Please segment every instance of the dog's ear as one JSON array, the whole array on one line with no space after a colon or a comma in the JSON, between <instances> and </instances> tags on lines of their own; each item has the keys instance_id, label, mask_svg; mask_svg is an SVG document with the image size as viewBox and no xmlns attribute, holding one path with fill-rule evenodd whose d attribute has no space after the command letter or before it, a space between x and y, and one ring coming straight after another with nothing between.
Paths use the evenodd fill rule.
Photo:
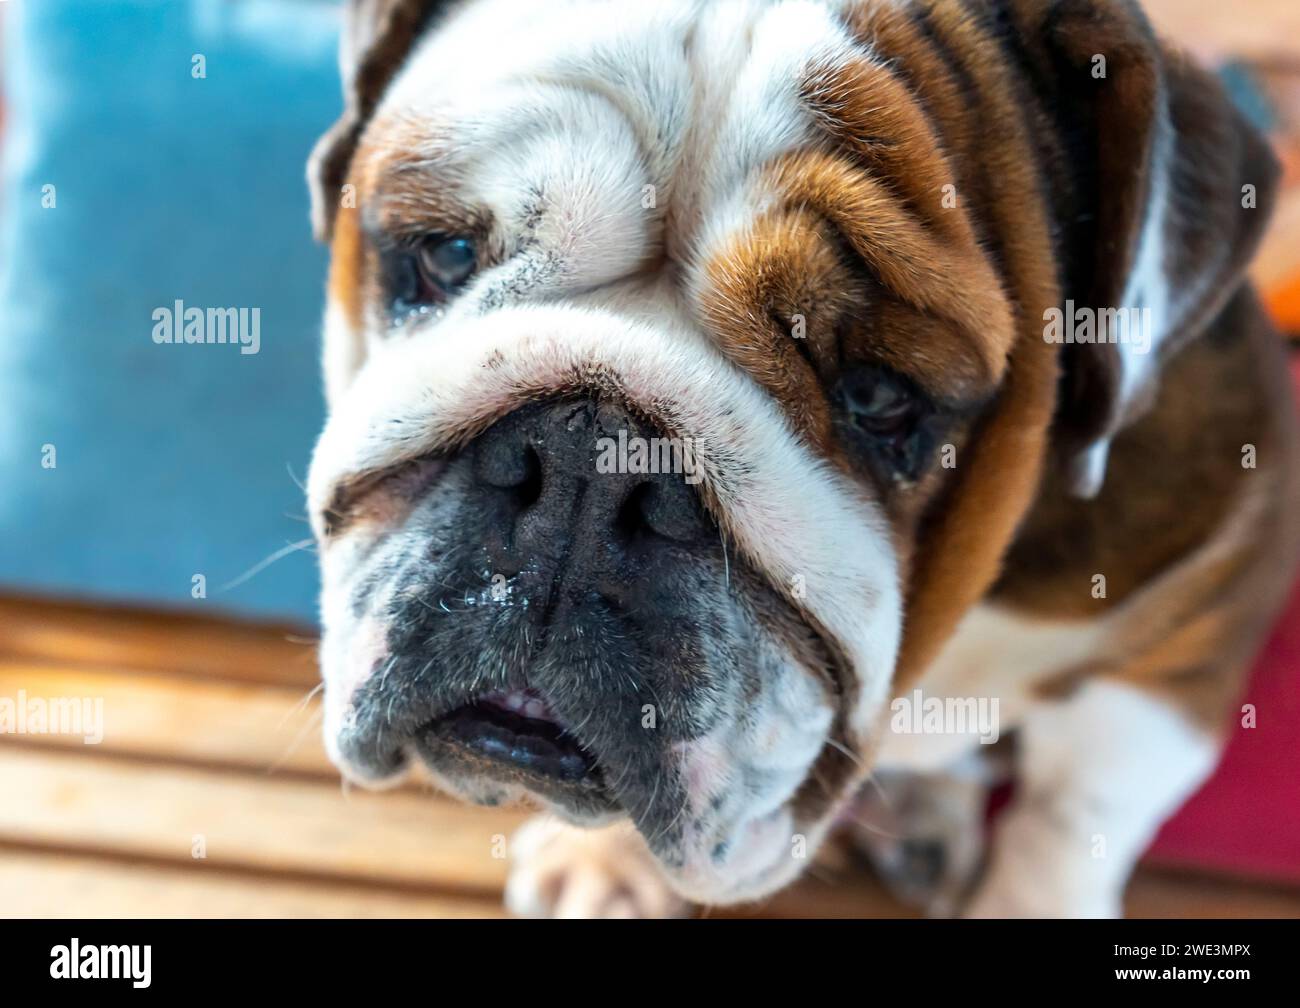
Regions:
<instances>
[{"instance_id":1,"label":"dog's ear","mask_svg":"<svg viewBox=\"0 0 1300 1008\"><path fill-rule=\"evenodd\" d=\"M319 139L308 162L308 179L311 190L313 231L319 241L329 241L352 157L364 127L405 57L436 14L448 5L446 0L348 0L341 38L339 62L344 96L344 110L340 119Z\"/></svg>"},{"instance_id":2,"label":"dog's ear","mask_svg":"<svg viewBox=\"0 0 1300 1008\"><path fill-rule=\"evenodd\" d=\"M1266 142L1233 106L1217 79L1157 41L1143 15L1127 0L1065 0L1040 9L1038 60L1049 68L1057 93L1051 98L1070 152L1079 195L1077 218L1060 224L1079 254L1065 269L1062 297L1095 312L1094 342L1062 345L1062 381L1056 428L1074 494L1095 496L1103 481L1110 439L1151 404L1162 362L1211 321L1240 283L1273 205L1278 169Z\"/></svg>"}]
</instances>

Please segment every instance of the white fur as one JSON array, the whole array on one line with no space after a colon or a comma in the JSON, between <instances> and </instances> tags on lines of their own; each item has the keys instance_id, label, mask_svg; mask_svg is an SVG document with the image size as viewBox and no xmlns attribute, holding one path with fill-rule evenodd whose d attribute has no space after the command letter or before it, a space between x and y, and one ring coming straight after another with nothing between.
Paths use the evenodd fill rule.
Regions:
<instances>
[{"instance_id":1,"label":"white fur","mask_svg":"<svg viewBox=\"0 0 1300 1008\"><path fill-rule=\"evenodd\" d=\"M1169 221L1169 190L1173 136L1167 113L1162 108L1157 111L1153 132L1149 191L1132 271L1117 307L1150 309L1155 328L1148 344L1118 344L1123 364L1120 398L1124 404L1131 403L1143 387L1153 380L1158 366L1161 346L1181 320L1175 318L1171 306L1171 292L1165 259L1167 254L1165 235Z\"/></svg>"},{"instance_id":2,"label":"white fur","mask_svg":"<svg viewBox=\"0 0 1300 1008\"><path fill-rule=\"evenodd\" d=\"M1126 684L1102 679L1089 682L1067 700L1036 703L1022 724L1017 764L1019 790L1015 802L998 824L991 863L967 912L972 917L1119 917L1124 886L1136 862L1160 825L1213 769L1219 749L1213 740L1193 727L1167 704Z\"/></svg>"},{"instance_id":3,"label":"white fur","mask_svg":"<svg viewBox=\"0 0 1300 1008\"><path fill-rule=\"evenodd\" d=\"M1120 915L1123 890L1133 867L1160 825L1212 770L1220 747L1213 738L1194 727L1168 703L1125 684L1103 679L1089 680L1065 699L1043 699L1035 689L1050 677L1083 667L1110 664L1121 629L1139 613L1132 604L1092 620L1038 620L986 603L971 611L918 685L928 695L944 697L998 697L1002 732L1018 731L1015 765L1018 792L1015 804L1002 815L993 838L989 868L964 912L971 916L1087 917ZM968 735L904 735L885 732L877 761L882 769L932 775L942 785L946 773L979 750ZM938 895L951 910L951 893Z\"/></svg>"},{"instance_id":4,"label":"white fur","mask_svg":"<svg viewBox=\"0 0 1300 1008\"><path fill-rule=\"evenodd\" d=\"M509 848L512 866L505 892L506 907L519 916L563 919L622 918L659 918L684 915L689 907L669 889L643 839L627 822L594 830L574 828L547 815L532 818L511 837Z\"/></svg>"},{"instance_id":5,"label":"white fur","mask_svg":"<svg viewBox=\"0 0 1300 1008\"><path fill-rule=\"evenodd\" d=\"M1034 688L1051 675L1069 670L1100 654L1113 629L1101 620L1043 620L1029 618L994 604L982 603L969 612L916 685L927 697L997 699L1000 735L1019 725L1032 701ZM939 771L955 764L976 744L968 734L902 734L886 730L876 760L882 768L927 772Z\"/></svg>"}]
</instances>

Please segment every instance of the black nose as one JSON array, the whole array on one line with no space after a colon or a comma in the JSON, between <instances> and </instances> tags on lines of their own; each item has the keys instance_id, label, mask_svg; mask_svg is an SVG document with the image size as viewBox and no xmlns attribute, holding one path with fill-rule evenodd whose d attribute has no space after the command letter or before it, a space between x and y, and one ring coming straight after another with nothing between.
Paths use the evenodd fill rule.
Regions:
<instances>
[{"instance_id":1,"label":"black nose","mask_svg":"<svg viewBox=\"0 0 1300 1008\"><path fill-rule=\"evenodd\" d=\"M491 546L495 561L503 568L547 570L558 579L567 572L582 575L590 586L629 577L664 549L689 547L711 535L711 525L701 506L696 488L701 480L698 447L688 439L667 436L623 406L607 400L578 399L529 405L503 418L473 444L473 471L480 491L490 499L497 535Z\"/></svg>"},{"instance_id":2,"label":"black nose","mask_svg":"<svg viewBox=\"0 0 1300 1008\"><path fill-rule=\"evenodd\" d=\"M499 420L452 460L411 532L428 531L428 553L412 555L410 590L394 593L387 640L392 660L357 693L354 726L340 735L339 749L349 764L378 779L396 772L411 746L443 780L469 782L464 793L476 800L498 800L496 785L513 782L588 816L618 809L619 791L644 768L656 766L678 723L671 718L646 726L646 710L677 709L685 689L706 689L709 670L703 625L728 622L708 600L726 596L728 571L722 538L699 495L707 447L673 436L611 399L584 397L527 404Z\"/></svg>"}]
</instances>

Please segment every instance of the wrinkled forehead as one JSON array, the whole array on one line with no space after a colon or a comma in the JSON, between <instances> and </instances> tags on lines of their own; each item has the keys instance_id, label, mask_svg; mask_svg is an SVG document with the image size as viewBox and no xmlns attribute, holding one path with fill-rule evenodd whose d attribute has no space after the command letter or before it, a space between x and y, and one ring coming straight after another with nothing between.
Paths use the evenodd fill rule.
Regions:
<instances>
[{"instance_id":1,"label":"wrinkled forehead","mask_svg":"<svg viewBox=\"0 0 1300 1008\"><path fill-rule=\"evenodd\" d=\"M387 92L379 112L421 113L456 122L462 138L565 124L555 113L577 91L602 104L634 134L651 175L662 175L674 162L692 128L726 147L734 162L760 161L803 137L798 109L801 78L813 61L851 53L853 45L830 5L818 2L770 3L765 0L739 0L718 4L664 0L651 4L628 5L581 0L540 5L494 0L477 0L440 24L417 46Z\"/></svg>"},{"instance_id":2,"label":"wrinkled forehead","mask_svg":"<svg viewBox=\"0 0 1300 1008\"><path fill-rule=\"evenodd\" d=\"M416 47L387 93L362 144L363 177L375 190L457 189L461 198L557 200L602 189L621 188L640 211L672 207L675 223L723 227L734 222L724 206L729 199L745 214L754 171L811 142L816 127L801 94L812 64L848 58L853 44L825 4L742 2L704 5L671 1L632 6L590 1L530 6L483 0L463 8Z\"/></svg>"},{"instance_id":3,"label":"wrinkled forehead","mask_svg":"<svg viewBox=\"0 0 1300 1008\"><path fill-rule=\"evenodd\" d=\"M924 120L922 105L842 17L834 2L607 4L588 0L542 5L480 0L457 9L411 52L363 134L351 172L360 189L360 226L374 237L459 232L479 236L489 261L505 262L523 246L532 253L475 290L474 308L502 307L527 291L556 295L585 292L666 267L696 313L741 347L757 337L738 328L756 317L831 319L847 305L871 303L875 333L853 344L907 374L938 399L962 406L988 397L1000 378L1013 333L1001 287L979 250L962 211L940 209L937 196L946 178L942 148ZM768 391L806 399L812 388L794 389L783 372ZM805 434L826 426L825 418L804 417ZM883 293L868 299L863 276Z\"/></svg>"}]
</instances>

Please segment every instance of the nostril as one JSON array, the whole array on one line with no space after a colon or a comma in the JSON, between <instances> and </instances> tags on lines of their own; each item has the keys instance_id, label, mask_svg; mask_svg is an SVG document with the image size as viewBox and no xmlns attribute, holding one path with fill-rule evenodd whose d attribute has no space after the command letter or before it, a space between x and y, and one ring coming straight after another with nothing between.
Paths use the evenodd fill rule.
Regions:
<instances>
[{"instance_id":1,"label":"nostril","mask_svg":"<svg viewBox=\"0 0 1300 1008\"><path fill-rule=\"evenodd\" d=\"M474 461L475 474L482 482L500 489L517 489L530 503L538 497L541 485L541 461L533 444L512 430L491 431L476 446Z\"/></svg>"},{"instance_id":2,"label":"nostril","mask_svg":"<svg viewBox=\"0 0 1300 1008\"><path fill-rule=\"evenodd\" d=\"M615 517L614 530L623 541L632 541L642 536L649 530L645 515L647 500L653 490L653 483L641 483L632 490L624 500Z\"/></svg>"},{"instance_id":3,"label":"nostril","mask_svg":"<svg viewBox=\"0 0 1300 1008\"><path fill-rule=\"evenodd\" d=\"M542 487L542 464L535 448L530 444L525 447L524 458L525 477L516 485L516 498L520 508L527 508L536 502L541 495Z\"/></svg>"},{"instance_id":4,"label":"nostril","mask_svg":"<svg viewBox=\"0 0 1300 1008\"><path fill-rule=\"evenodd\" d=\"M616 516L615 529L627 542L648 533L679 542L688 542L699 538L708 526L697 499L689 487L675 478L666 477L656 481L639 483L625 499Z\"/></svg>"}]
</instances>

